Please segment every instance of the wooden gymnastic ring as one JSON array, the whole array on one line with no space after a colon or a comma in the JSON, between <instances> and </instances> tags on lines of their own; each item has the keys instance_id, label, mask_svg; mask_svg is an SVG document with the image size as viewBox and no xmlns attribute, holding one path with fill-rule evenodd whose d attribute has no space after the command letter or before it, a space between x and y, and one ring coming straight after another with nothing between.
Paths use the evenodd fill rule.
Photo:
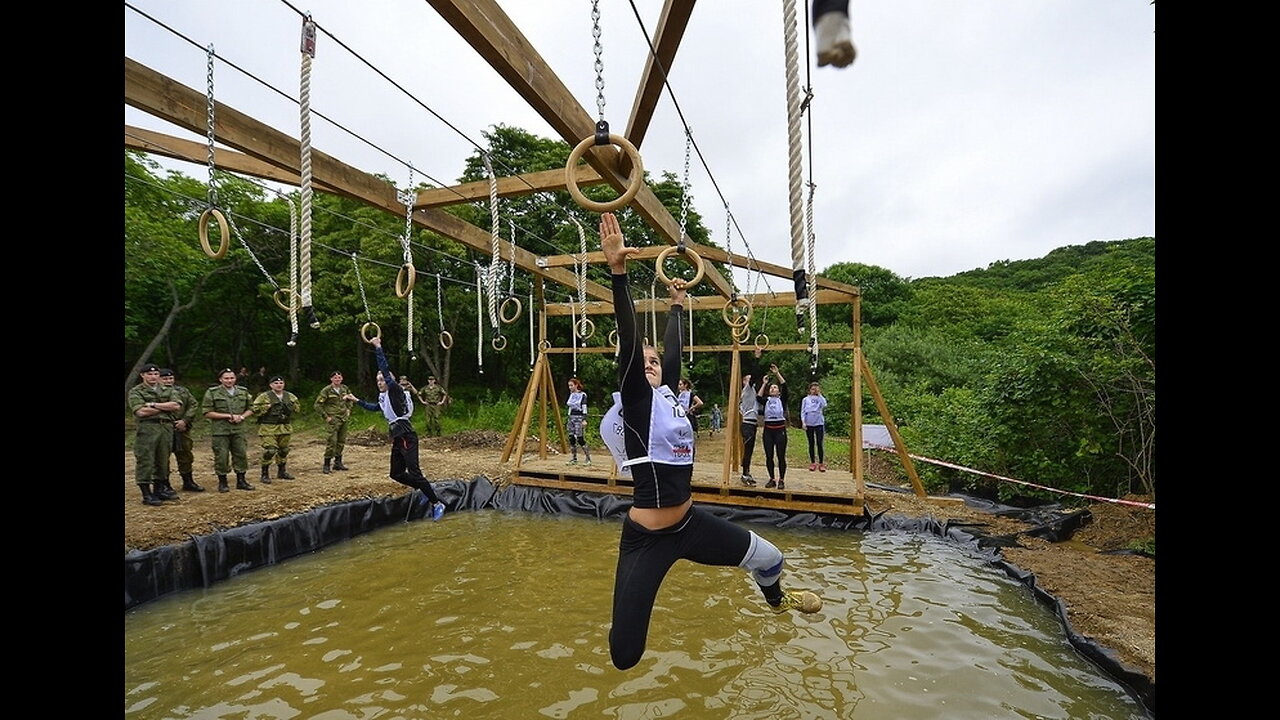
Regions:
<instances>
[{"instance_id":1,"label":"wooden gymnastic ring","mask_svg":"<svg viewBox=\"0 0 1280 720\"><path fill-rule=\"evenodd\" d=\"M505 324L510 324L519 318L523 307L521 299L517 296L509 296L504 300L499 309L499 319ZM508 318L507 309L514 302L514 311Z\"/></svg>"},{"instance_id":2,"label":"wooden gymnastic ring","mask_svg":"<svg viewBox=\"0 0 1280 720\"><path fill-rule=\"evenodd\" d=\"M607 337L609 344L617 348L619 344L619 338L617 330L613 328L609 333Z\"/></svg>"},{"instance_id":3,"label":"wooden gymnastic ring","mask_svg":"<svg viewBox=\"0 0 1280 720\"><path fill-rule=\"evenodd\" d=\"M283 310L287 312L295 312L300 307L301 297L297 292L287 288L278 288L272 296L275 303ZM281 301L280 297L282 293L290 297L294 300L294 304L290 305L286 305Z\"/></svg>"},{"instance_id":4,"label":"wooden gymnastic ring","mask_svg":"<svg viewBox=\"0 0 1280 720\"><path fill-rule=\"evenodd\" d=\"M688 257L696 270L694 277L690 280L685 282L684 289L688 290L697 285L704 275L704 265L701 257L695 251L686 247L681 254ZM659 279L669 287L674 283L673 279L667 276L663 268L663 263L671 253L680 251L679 246L669 246L660 252L655 262L655 271Z\"/></svg>"},{"instance_id":5,"label":"wooden gymnastic ring","mask_svg":"<svg viewBox=\"0 0 1280 720\"><path fill-rule=\"evenodd\" d=\"M413 289L416 279L416 269L412 263L405 263L400 268L397 275L395 285L395 290L397 297L404 298L408 296Z\"/></svg>"},{"instance_id":6,"label":"wooden gymnastic ring","mask_svg":"<svg viewBox=\"0 0 1280 720\"><path fill-rule=\"evenodd\" d=\"M380 326L375 322L370 321L363 324L360 330L361 338L366 342L372 344L372 338L381 338L381 333ZM374 331L374 335L372 337L367 333L371 327Z\"/></svg>"},{"instance_id":7,"label":"wooden gymnastic ring","mask_svg":"<svg viewBox=\"0 0 1280 720\"><path fill-rule=\"evenodd\" d=\"M579 319L575 326L575 332L580 339L586 340L593 336L595 329L594 323L590 318L584 317Z\"/></svg>"},{"instance_id":8,"label":"wooden gymnastic ring","mask_svg":"<svg viewBox=\"0 0 1280 720\"><path fill-rule=\"evenodd\" d=\"M770 343L770 340L768 335L764 333L760 333L756 335L755 342L755 347L759 350L764 350L768 348Z\"/></svg>"},{"instance_id":9,"label":"wooden gymnastic ring","mask_svg":"<svg viewBox=\"0 0 1280 720\"><path fill-rule=\"evenodd\" d=\"M447 331L441 331L439 335L439 341L442 348L447 350L452 348L453 344L453 336Z\"/></svg>"},{"instance_id":10,"label":"wooden gymnastic ring","mask_svg":"<svg viewBox=\"0 0 1280 720\"><path fill-rule=\"evenodd\" d=\"M491 340L491 345L495 351L503 351L507 346L507 339L502 335L496 335Z\"/></svg>"},{"instance_id":11,"label":"wooden gymnastic ring","mask_svg":"<svg viewBox=\"0 0 1280 720\"><path fill-rule=\"evenodd\" d=\"M737 343L741 344L747 341L750 337L750 328L745 326L733 327L731 325L731 334L733 338Z\"/></svg>"},{"instance_id":12,"label":"wooden gymnastic ring","mask_svg":"<svg viewBox=\"0 0 1280 720\"><path fill-rule=\"evenodd\" d=\"M588 148L594 145L596 136L592 134L585 138L571 151L566 164L566 189L578 205L589 210L601 213L614 211L625 206L634 199L643 183L643 167L639 153L635 146L623 136L611 133L607 136L611 144L619 146L628 156L632 165L628 188L618 198L607 202L596 202L585 197L577 185L576 174L577 163Z\"/></svg>"},{"instance_id":13,"label":"wooden gymnastic ring","mask_svg":"<svg viewBox=\"0 0 1280 720\"><path fill-rule=\"evenodd\" d=\"M550 350L552 346L549 340L543 339L538 344L538 349L543 352Z\"/></svg>"},{"instance_id":14,"label":"wooden gymnastic ring","mask_svg":"<svg viewBox=\"0 0 1280 720\"><path fill-rule=\"evenodd\" d=\"M222 259L226 254L229 248L229 225L223 213L215 207L210 207L200 214L198 223L199 237L201 246L206 255L213 259ZM214 251L209 242L207 223L211 215L218 224L220 235L220 244L218 250Z\"/></svg>"},{"instance_id":15,"label":"wooden gymnastic ring","mask_svg":"<svg viewBox=\"0 0 1280 720\"><path fill-rule=\"evenodd\" d=\"M739 296L727 301L722 309L722 317L727 325L732 328L744 326L749 324L752 314L752 304L745 298ZM745 307L745 311L737 314L732 313L731 310L736 307Z\"/></svg>"}]
</instances>

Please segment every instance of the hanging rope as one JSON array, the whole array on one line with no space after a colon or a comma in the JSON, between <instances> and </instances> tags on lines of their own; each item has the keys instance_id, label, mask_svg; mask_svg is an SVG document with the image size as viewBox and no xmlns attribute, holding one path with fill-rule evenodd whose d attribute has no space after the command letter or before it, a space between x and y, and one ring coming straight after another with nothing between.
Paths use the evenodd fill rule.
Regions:
<instances>
[{"instance_id":1,"label":"hanging rope","mask_svg":"<svg viewBox=\"0 0 1280 720\"><path fill-rule=\"evenodd\" d=\"M577 359L578 336L577 332L571 334L572 368L573 372L576 376L578 370ZM570 304L571 319L572 327L577 327L577 312L574 306Z\"/></svg>"},{"instance_id":2,"label":"hanging rope","mask_svg":"<svg viewBox=\"0 0 1280 720\"><path fill-rule=\"evenodd\" d=\"M571 151L566 164L566 189L577 203L583 208L600 213L615 211L629 204L637 194L643 182L643 165L638 151L632 143L622 136L609 132L609 125L604 118L605 104L604 89L602 32L600 22L599 0L592 0L592 33L594 40L593 49L595 61L598 118L594 134L585 138ZM605 146L611 144L619 146L631 161L631 172L627 186L622 195L612 201L600 203L586 198L577 186L576 171L578 162L587 149L593 146Z\"/></svg>"},{"instance_id":3,"label":"hanging rope","mask_svg":"<svg viewBox=\"0 0 1280 720\"><path fill-rule=\"evenodd\" d=\"M578 313L573 325L575 337L586 340L593 336L595 329L594 322L587 316L586 299L587 243L585 230L582 224L574 217L570 215L571 220L577 228L579 239L579 252L575 258L575 269L578 298Z\"/></svg>"},{"instance_id":4,"label":"hanging rope","mask_svg":"<svg viewBox=\"0 0 1280 720\"><path fill-rule=\"evenodd\" d=\"M811 180L808 185L809 191L806 208L806 217L808 248L808 286L810 299L808 303L808 319L810 332L809 343L811 373L816 373L818 362L817 324L816 319L817 305L815 235L813 228L813 203L816 186Z\"/></svg>"},{"instance_id":5,"label":"hanging rope","mask_svg":"<svg viewBox=\"0 0 1280 720\"><path fill-rule=\"evenodd\" d=\"M299 220L297 207L290 198L284 197L290 208L290 250L289 271L290 293L291 297L298 294L298 228ZM287 346L296 347L299 329L296 304L291 303L289 309L289 316L291 332L291 337L287 342Z\"/></svg>"},{"instance_id":6,"label":"hanging rope","mask_svg":"<svg viewBox=\"0 0 1280 720\"><path fill-rule=\"evenodd\" d=\"M477 340L477 358L479 374L483 374L483 337L482 278L483 270L480 264L475 262L476 284Z\"/></svg>"},{"instance_id":7,"label":"hanging rope","mask_svg":"<svg viewBox=\"0 0 1280 720\"><path fill-rule=\"evenodd\" d=\"M502 350L506 345L506 339L502 335L499 320L497 297L501 263L499 240L499 224L497 182L489 156L486 152L482 157L489 179L489 204L491 223L491 248L490 263L486 273L488 292L488 313L491 327L493 331L492 343L495 350Z\"/></svg>"},{"instance_id":8,"label":"hanging rope","mask_svg":"<svg viewBox=\"0 0 1280 720\"><path fill-rule=\"evenodd\" d=\"M208 170L207 193L207 207L200 216L198 222L199 240L204 253L212 259L223 259L229 248L229 229L226 217L217 206L218 202L215 178L215 113L214 90L214 47L211 43L207 48L207 111L206 115L207 127L207 164ZM211 218L218 223L220 237L219 248L215 251L210 244L208 234L208 223Z\"/></svg>"},{"instance_id":9,"label":"hanging rope","mask_svg":"<svg viewBox=\"0 0 1280 720\"><path fill-rule=\"evenodd\" d=\"M789 199L793 277L796 300L796 313L797 333L803 333L804 324L803 313L809 301L808 284L806 277L803 237L802 176L801 172L802 141L800 123L801 111L800 106L796 30L795 0L783 0L783 12L786 94L788 125L788 163Z\"/></svg>"},{"instance_id":10,"label":"hanging rope","mask_svg":"<svg viewBox=\"0 0 1280 720\"><path fill-rule=\"evenodd\" d=\"M315 55L316 37L316 27L309 12L303 20L301 40L301 70L299 103L301 130L300 184L301 210L301 246L299 250L301 257L301 304L308 317L309 326L315 330L321 326L313 306L311 280L312 195L311 128L310 89L311 67Z\"/></svg>"}]
</instances>

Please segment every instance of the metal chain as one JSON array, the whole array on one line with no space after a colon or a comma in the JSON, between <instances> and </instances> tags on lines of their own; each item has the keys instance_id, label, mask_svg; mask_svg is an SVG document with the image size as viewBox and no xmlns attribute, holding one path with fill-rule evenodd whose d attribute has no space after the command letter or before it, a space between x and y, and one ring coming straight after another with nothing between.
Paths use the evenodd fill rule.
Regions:
<instances>
[{"instance_id":1,"label":"metal chain","mask_svg":"<svg viewBox=\"0 0 1280 720\"><path fill-rule=\"evenodd\" d=\"M365 310L366 316L369 322L373 321L370 309L367 300L365 288L360 271L359 263L357 257L357 253L353 252L351 256L353 263L363 306Z\"/></svg>"},{"instance_id":2,"label":"metal chain","mask_svg":"<svg viewBox=\"0 0 1280 720\"><path fill-rule=\"evenodd\" d=\"M603 68L601 34L599 0L593 0L591 15L593 23L592 33L594 40L593 50L595 57L594 68L596 72L596 79L598 120L603 123L605 115L605 99L604 95L605 83L603 76Z\"/></svg>"},{"instance_id":3,"label":"metal chain","mask_svg":"<svg viewBox=\"0 0 1280 720\"><path fill-rule=\"evenodd\" d=\"M413 205L416 198L416 193L413 188L414 178L414 170L413 163L408 163L410 172L408 185L403 195L403 201L406 207L405 222L405 228L401 242L403 249L403 262L407 265L412 266L411 238ZM412 285L406 294L407 308L406 335L406 347L411 349L411 359L416 361L416 355L412 351L414 347L414 293ZM416 267L412 270L416 275Z\"/></svg>"},{"instance_id":4,"label":"metal chain","mask_svg":"<svg viewBox=\"0 0 1280 720\"><path fill-rule=\"evenodd\" d=\"M681 252L685 250L686 240L685 234L690 198L689 190L690 184L689 178L690 170L691 146L692 141L691 134L691 129L686 126L686 139L682 191L681 210L679 228L678 246Z\"/></svg>"},{"instance_id":5,"label":"metal chain","mask_svg":"<svg viewBox=\"0 0 1280 720\"><path fill-rule=\"evenodd\" d=\"M207 200L210 208L217 207L217 194L215 180L215 114L214 91L214 62L215 58L214 47L212 43L207 46L207 158L208 171Z\"/></svg>"},{"instance_id":6,"label":"metal chain","mask_svg":"<svg viewBox=\"0 0 1280 720\"><path fill-rule=\"evenodd\" d=\"M238 227L234 221L234 217L231 213L227 213L226 217L231 229L241 244L248 253L255 264L266 279L276 291L280 290L280 286L265 268L242 235ZM293 299L291 298L291 304Z\"/></svg>"},{"instance_id":7,"label":"metal chain","mask_svg":"<svg viewBox=\"0 0 1280 720\"><path fill-rule=\"evenodd\" d=\"M437 305L437 311L440 329L442 334L445 330L443 322L442 297L442 292L441 277L439 273L436 273L437 285L437 291L436 295Z\"/></svg>"},{"instance_id":8,"label":"metal chain","mask_svg":"<svg viewBox=\"0 0 1280 720\"><path fill-rule=\"evenodd\" d=\"M815 235L813 227L813 204L816 185L810 180L806 211L806 224L808 245L807 249L808 257L808 319L810 332L809 345L811 360L811 371L816 371L818 358L816 312L817 308L816 297L816 268Z\"/></svg>"},{"instance_id":9,"label":"metal chain","mask_svg":"<svg viewBox=\"0 0 1280 720\"><path fill-rule=\"evenodd\" d=\"M735 271L736 267L734 264L732 244L731 223L731 213L727 201L724 205L725 209L725 214L726 228L725 235L726 249L728 257L728 264L730 275L731 292L732 296L736 298L737 292L735 277Z\"/></svg>"}]
</instances>

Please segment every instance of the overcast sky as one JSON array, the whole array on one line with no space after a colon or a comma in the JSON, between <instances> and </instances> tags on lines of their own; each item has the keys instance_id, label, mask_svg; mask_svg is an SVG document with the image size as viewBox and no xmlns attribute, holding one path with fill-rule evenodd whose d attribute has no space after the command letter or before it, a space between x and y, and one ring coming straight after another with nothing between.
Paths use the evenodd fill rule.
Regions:
<instances>
[{"instance_id":1,"label":"overcast sky","mask_svg":"<svg viewBox=\"0 0 1280 720\"><path fill-rule=\"evenodd\" d=\"M850 11L858 58L848 69L817 68L802 26L797 33L800 84L812 84L814 98L803 131L806 184L811 152L817 268L846 260L884 267L908 279L949 275L1002 261L1037 258L1060 246L1155 235L1155 7L1147 0L854 0ZM196 89L206 89L206 46L215 46L214 97L297 138L300 134L297 101L300 79L300 13L310 13L321 29L311 73L311 108L319 116L311 124L312 147L365 171L385 174L402 187L412 181L453 184L485 130L502 123L555 139L553 130L423 0L183 0L129 0L125 6L124 55ZM676 103L665 90L640 151L646 171L684 173L685 135L681 112L702 155L689 166L692 203L719 244L725 244L725 202L743 233L730 239L733 252L792 267L782 0L704 0L696 6L668 78ZM590 0L502 0L500 4L592 118L597 115ZM600 0L605 116L616 133L624 132L648 49L631 0ZM125 122L203 142L203 138L125 106ZM648 33L653 36L661 1L633 0ZM202 164L166 163L199 179L208 174Z\"/></svg>"}]
</instances>

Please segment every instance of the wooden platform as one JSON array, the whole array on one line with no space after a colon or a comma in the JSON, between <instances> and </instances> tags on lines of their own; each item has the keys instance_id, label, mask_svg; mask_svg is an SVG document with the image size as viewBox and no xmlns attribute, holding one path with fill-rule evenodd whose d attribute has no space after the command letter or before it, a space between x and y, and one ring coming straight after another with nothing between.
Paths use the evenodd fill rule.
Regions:
<instances>
[{"instance_id":1,"label":"wooden platform","mask_svg":"<svg viewBox=\"0 0 1280 720\"><path fill-rule=\"evenodd\" d=\"M723 482L723 464L695 461L692 483L695 502L858 516L863 514L863 497L856 493L852 472L828 468L826 472L808 472L807 465L789 466L785 490L766 489L763 463L756 469L757 487L748 487L740 484L738 472L731 475L727 484ZM612 458L605 452L596 452L594 465L569 465L563 455L540 459L536 455L523 457L511 477L512 484L578 491L631 495L633 491L632 480L623 476L614 477Z\"/></svg>"}]
</instances>

